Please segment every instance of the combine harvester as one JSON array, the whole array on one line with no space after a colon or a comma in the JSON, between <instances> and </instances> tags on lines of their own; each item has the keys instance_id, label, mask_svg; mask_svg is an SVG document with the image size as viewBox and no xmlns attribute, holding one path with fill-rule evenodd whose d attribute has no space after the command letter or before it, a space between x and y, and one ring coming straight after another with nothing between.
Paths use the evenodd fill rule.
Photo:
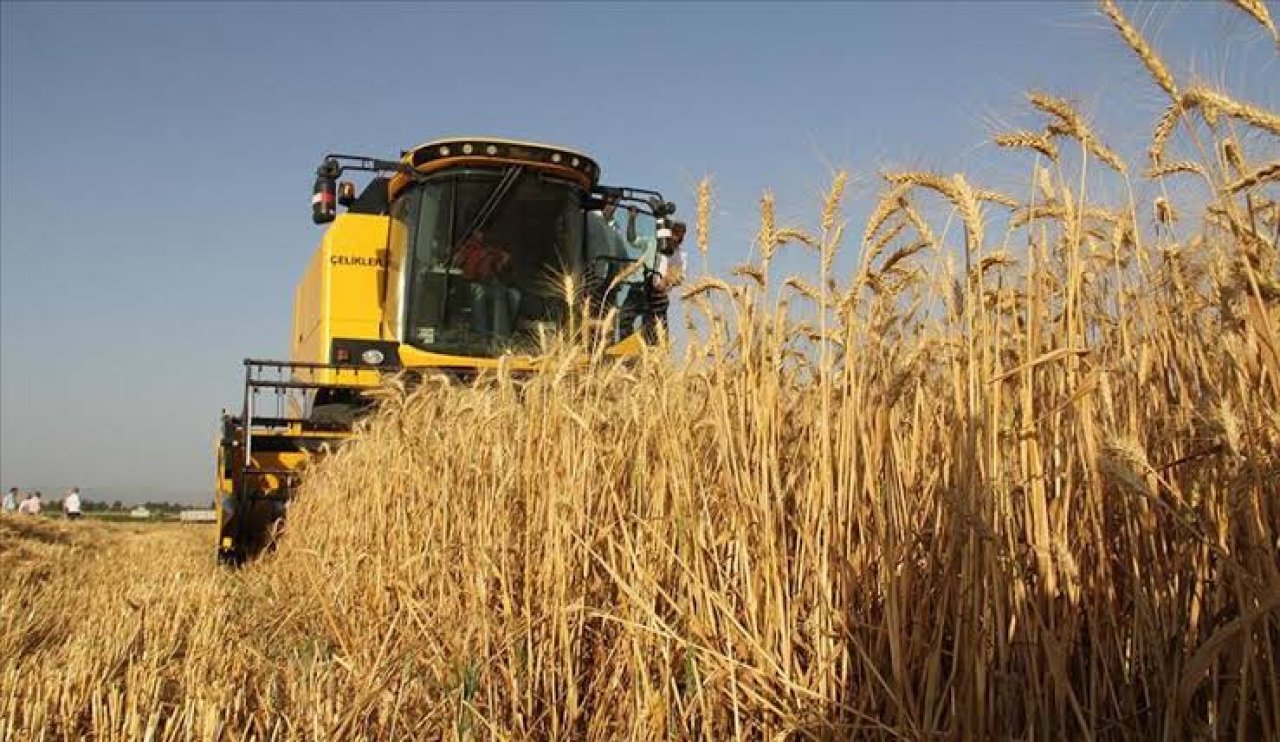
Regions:
<instances>
[{"instance_id":1,"label":"combine harvester","mask_svg":"<svg viewBox=\"0 0 1280 742\"><path fill-rule=\"evenodd\" d=\"M554 146L487 138L460 138L427 142L390 161L336 154L325 157L317 172L312 201L314 223L330 224L295 290L291 357L288 361L246 359L242 413L224 414L217 449L217 508L219 560L239 564L269 546L310 460L350 436L353 422L373 404L362 393L381 385L387 375L403 374L411 381L425 372L442 372L466 380L501 363L515 372L537 372L533 356L544 339L565 327L572 311L564 295L564 276L572 276L591 302L593 316L604 316L612 306L619 309L612 327L604 327L609 354L621 356L638 354L643 342L634 325L649 312L648 270L632 271L626 266L671 249L668 218L676 208L656 191L600 186L598 164L582 153ZM636 233L624 235L605 219L618 207L638 215ZM354 182L339 180L348 170L373 173L358 197Z\"/></svg>"}]
</instances>

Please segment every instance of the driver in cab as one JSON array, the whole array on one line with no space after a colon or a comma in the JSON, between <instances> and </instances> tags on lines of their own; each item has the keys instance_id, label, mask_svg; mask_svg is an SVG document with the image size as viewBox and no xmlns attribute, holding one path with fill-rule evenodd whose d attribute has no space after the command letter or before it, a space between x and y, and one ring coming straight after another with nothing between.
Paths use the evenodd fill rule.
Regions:
<instances>
[{"instance_id":1,"label":"driver in cab","mask_svg":"<svg viewBox=\"0 0 1280 742\"><path fill-rule=\"evenodd\" d=\"M476 230L458 247L456 260L464 278L473 281L482 281L490 279L507 269L511 261L511 253L490 240L483 230Z\"/></svg>"}]
</instances>

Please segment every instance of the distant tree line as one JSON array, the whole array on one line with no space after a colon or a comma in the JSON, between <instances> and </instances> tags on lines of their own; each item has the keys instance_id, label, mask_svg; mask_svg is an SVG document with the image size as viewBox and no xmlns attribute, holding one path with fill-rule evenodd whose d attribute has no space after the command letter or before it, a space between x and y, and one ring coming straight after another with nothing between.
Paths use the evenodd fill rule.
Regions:
<instances>
[{"instance_id":1,"label":"distant tree line","mask_svg":"<svg viewBox=\"0 0 1280 742\"><path fill-rule=\"evenodd\" d=\"M87 513L94 512L113 512L126 513L137 507L138 504L125 504L118 500L113 502L86 500L82 502L82 510ZM147 501L141 505L155 514L176 514L193 506L168 502Z\"/></svg>"}]
</instances>

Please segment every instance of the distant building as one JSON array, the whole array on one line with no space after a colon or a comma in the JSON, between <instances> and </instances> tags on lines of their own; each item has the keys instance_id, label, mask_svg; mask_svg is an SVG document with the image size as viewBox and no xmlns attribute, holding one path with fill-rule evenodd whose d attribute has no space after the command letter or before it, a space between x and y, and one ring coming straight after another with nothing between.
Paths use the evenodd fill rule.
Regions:
<instances>
[{"instance_id":1,"label":"distant building","mask_svg":"<svg viewBox=\"0 0 1280 742\"><path fill-rule=\"evenodd\" d=\"M215 510L202 510L190 509L181 511L179 515L179 520L184 523L209 523L216 522L217 517Z\"/></svg>"},{"instance_id":2,"label":"distant building","mask_svg":"<svg viewBox=\"0 0 1280 742\"><path fill-rule=\"evenodd\" d=\"M130 511L130 517L136 519L149 519L151 516L151 511L143 506L139 506Z\"/></svg>"}]
</instances>

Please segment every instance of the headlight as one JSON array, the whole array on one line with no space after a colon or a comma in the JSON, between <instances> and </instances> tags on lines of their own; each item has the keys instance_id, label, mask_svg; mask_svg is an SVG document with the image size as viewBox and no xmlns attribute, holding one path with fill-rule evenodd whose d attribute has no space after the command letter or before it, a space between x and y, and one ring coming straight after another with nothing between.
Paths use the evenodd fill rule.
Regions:
<instances>
[{"instance_id":1,"label":"headlight","mask_svg":"<svg viewBox=\"0 0 1280 742\"><path fill-rule=\"evenodd\" d=\"M352 365L362 367L374 367L381 370L391 370L400 368L399 360L398 343L367 338L332 338L330 349L330 357L335 365Z\"/></svg>"}]
</instances>

